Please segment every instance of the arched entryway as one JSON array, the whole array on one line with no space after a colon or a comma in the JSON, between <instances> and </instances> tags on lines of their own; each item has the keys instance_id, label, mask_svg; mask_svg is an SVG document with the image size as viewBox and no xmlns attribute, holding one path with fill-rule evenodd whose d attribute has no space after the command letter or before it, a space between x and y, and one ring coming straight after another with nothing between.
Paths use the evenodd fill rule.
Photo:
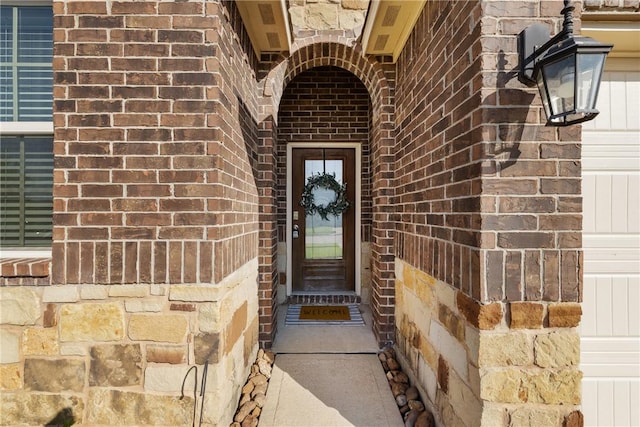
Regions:
<instances>
[{"instance_id":1,"label":"arched entryway","mask_svg":"<svg viewBox=\"0 0 640 427\"><path fill-rule=\"evenodd\" d=\"M275 335L277 302L284 300L287 280L286 274L287 266L283 258L287 235L286 180L286 148L288 143L318 143L320 148L335 143L356 143L362 148L360 163L363 178L360 185L361 211L359 215L361 236L359 242L365 242L358 250L362 256L360 264L362 295L369 300L373 316L373 328L379 342L385 343L393 341L394 325L394 264L393 237L394 221L392 209L394 191L392 174L394 158L393 149L394 110L392 96L393 68L363 57L360 52L348 46L331 42L319 42L300 47L289 57L270 70L262 83L265 97L263 132L261 138L263 158L273 162L269 169L271 178L261 183L262 209L269 214L262 215L260 296L261 318L260 341L267 348ZM317 96L327 96L320 92L327 89L335 91L333 99L329 93L325 112L318 108L318 100L306 99L302 92L314 88ZM325 114L328 122L305 120L302 104L312 103L317 114ZM342 121L338 118L351 108L356 110L345 114L351 120ZM355 96L353 104L349 105L349 96ZM328 87L318 87L322 80ZM366 103L366 110L357 110Z\"/></svg>"},{"instance_id":2,"label":"arched entryway","mask_svg":"<svg viewBox=\"0 0 640 427\"><path fill-rule=\"evenodd\" d=\"M370 255L372 213L371 190L370 127L370 104L368 91L361 81L349 71L333 66L322 66L309 69L297 75L287 86L282 97L278 114L278 220L279 256L287 254L285 286L280 291L305 303L301 297L327 295L353 302L359 300L369 304L371 290ZM336 174L338 182L345 184L348 209L340 215L331 215L324 219L318 214L306 216L300 204L303 188L310 174L325 173Z\"/></svg>"}]
</instances>

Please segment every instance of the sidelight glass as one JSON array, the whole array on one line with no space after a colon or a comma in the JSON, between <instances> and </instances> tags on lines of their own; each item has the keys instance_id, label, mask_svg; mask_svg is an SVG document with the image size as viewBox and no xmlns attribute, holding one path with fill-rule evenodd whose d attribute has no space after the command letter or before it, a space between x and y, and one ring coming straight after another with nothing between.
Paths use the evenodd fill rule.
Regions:
<instances>
[{"instance_id":1,"label":"sidelight glass","mask_svg":"<svg viewBox=\"0 0 640 427\"><path fill-rule=\"evenodd\" d=\"M342 259L343 255L343 219L342 215L329 215L325 221L318 213L305 216L305 259ZM343 160L305 160L305 182L313 175L325 172L329 174L335 174L336 181L341 184L343 183ZM314 199L316 205L325 205L336 200L336 195L332 190L321 188L316 188L313 193Z\"/></svg>"}]
</instances>

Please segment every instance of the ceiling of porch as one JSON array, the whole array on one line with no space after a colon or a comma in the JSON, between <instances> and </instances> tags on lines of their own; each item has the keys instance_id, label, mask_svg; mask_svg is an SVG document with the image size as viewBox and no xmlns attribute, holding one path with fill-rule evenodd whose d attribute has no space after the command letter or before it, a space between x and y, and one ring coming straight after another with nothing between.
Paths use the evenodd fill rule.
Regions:
<instances>
[{"instance_id":1,"label":"ceiling of porch","mask_svg":"<svg viewBox=\"0 0 640 427\"><path fill-rule=\"evenodd\" d=\"M427 0L339 0L244 0L236 2L257 56L267 53L289 53L295 40L295 35L299 30L306 31L340 30L353 32L355 37L360 36L364 52L368 55L391 56L395 62L403 48Z\"/></svg>"}]
</instances>

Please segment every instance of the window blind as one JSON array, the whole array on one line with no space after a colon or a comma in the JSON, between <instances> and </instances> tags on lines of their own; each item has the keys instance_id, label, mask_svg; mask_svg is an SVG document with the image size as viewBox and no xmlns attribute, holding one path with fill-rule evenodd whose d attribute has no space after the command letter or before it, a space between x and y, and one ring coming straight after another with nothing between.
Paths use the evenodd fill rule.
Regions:
<instances>
[{"instance_id":1,"label":"window blind","mask_svg":"<svg viewBox=\"0 0 640 427\"><path fill-rule=\"evenodd\" d=\"M0 11L0 121L52 121L52 97L53 77L52 66L53 44L53 16L51 7L19 7L1 6Z\"/></svg>"},{"instance_id":2,"label":"window blind","mask_svg":"<svg viewBox=\"0 0 640 427\"><path fill-rule=\"evenodd\" d=\"M0 246L9 247L43 247L50 246L52 235L52 182L53 170L52 137L4 137L0 140Z\"/></svg>"}]
</instances>

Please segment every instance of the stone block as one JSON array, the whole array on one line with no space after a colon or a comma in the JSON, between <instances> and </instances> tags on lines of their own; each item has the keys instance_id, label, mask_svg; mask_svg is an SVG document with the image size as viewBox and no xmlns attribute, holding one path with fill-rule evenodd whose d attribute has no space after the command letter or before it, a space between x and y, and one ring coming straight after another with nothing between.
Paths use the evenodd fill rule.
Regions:
<instances>
[{"instance_id":1,"label":"stone block","mask_svg":"<svg viewBox=\"0 0 640 427\"><path fill-rule=\"evenodd\" d=\"M125 300L125 310L128 312L162 312L164 305L164 301L158 301L142 299L137 299L133 300Z\"/></svg>"},{"instance_id":2,"label":"stone block","mask_svg":"<svg viewBox=\"0 0 640 427\"><path fill-rule=\"evenodd\" d=\"M80 392L83 390L85 381L85 364L83 360L67 359L40 359L26 358L24 364L24 388L28 390L51 392Z\"/></svg>"},{"instance_id":3,"label":"stone block","mask_svg":"<svg viewBox=\"0 0 640 427\"><path fill-rule=\"evenodd\" d=\"M155 363L182 364L187 362L187 346L155 345L151 345L147 345L146 352L147 361Z\"/></svg>"},{"instance_id":4,"label":"stone block","mask_svg":"<svg viewBox=\"0 0 640 427\"><path fill-rule=\"evenodd\" d=\"M291 23L294 28L306 28L305 19L304 21L305 13L304 7L298 6L294 6L289 8L289 12L291 20Z\"/></svg>"},{"instance_id":5,"label":"stone block","mask_svg":"<svg viewBox=\"0 0 640 427\"><path fill-rule=\"evenodd\" d=\"M16 363L14 364L4 364L0 365L0 389L5 390L13 390L22 388L22 382L21 363Z\"/></svg>"},{"instance_id":6,"label":"stone block","mask_svg":"<svg viewBox=\"0 0 640 427\"><path fill-rule=\"evenodd\" d=\"M115 341L124 338L124 313L120 304L116 303L88 303L86 304L66 304L61 307L60 312L60 331L61 341Z\"/></svg>"},{"instance_id":7,"label":"stone block","mask_svg":"<svg viewBox=\"0 0 640 427\"><path fill-rule=\"evenodd\" d=\"M47 305L43 315L43 327L48 328L54 327L58 325L57 310L57 305L49 303Z\"/></svg>"},{"instance_id":8,"label":"stone block","mask_svg":"<svg viewBox=\"0 0 640 427\"><path fill-rule=\"evenodd\" d=\"M514 368L496 369L483 370L481 377L481 398L491 402L510 403L541 403L551 405L581 404L581 383L582 375L580 371L572 369L556 371L548 369L544 370L526 371Z\"/></svg>"},{"instance_id":9,"label":"stone block","mask_svg":"<svg viewBox=\"0 0 640 427\"><path fill-rule=\"evenodd\" d=\"M320 3L318 4L314 4L308 5L305 9L305 21L307 29L322 30L338 29L338 6L331 4L324 4Z\"/></svg>"},{"instance_id":10,"label":"stone block","mask_svg":"<svg viewBox=\"0 0 640 427\"><path fill-rule=\"evenodd\" d=\"M562 424L560 411L556 408L552 407L548 408L538 406L530 408L524 406L515 409L510 413L511 425L517 426L528 427L553 426L561 426Z\"/></svg>"},{"instance_id":11,"label":"stone block","mask_svg":"<svg viewBox=\"0 0 640 427\"><path fill-rule=\"evenodd\" d=\"M509 427L509 412L503 405L499 405L485 402L480 423L481 426L492 427Z\"/></svg>"},{"instance_id":12,"label":"stone block","mask_svg":"<svg viewBox=\"0 0 640 427\"><path fill-rule=\"evenodd\" d=\"M442 282L436 282L435 287L436 293L436 297L439 304L443 304L451 310L455 310L456 308L457 291L452 287Z\"/></svg>"},{"instance_id":13,"label":"stone block","mask_svg":"<svg viewBox=\"0 0 640 427\"><path fill-rule=\"evenodd\" d=\"M108 287L108 293L109 297L121 297L138 298L142 298L147 296L147 291L148 287L143 285L116 285Z\"/></svg>"},{"instance_id":14,"label":"stone block","mask_svg":"<svg viewBox=\"0 0 640 427\"><path fill-rule=\"evenodd\" d=\"M168 295L168 287L169 286L165 285L152 284L150 287L150 294L154 296L164 296Z\"/></svg>"},{"instance_id":15,"label":"stone block","mask_svg":"<svg viewBox=\"0 0 640 427\"><path fill-rule=\"evenodd\" d=\"M532 339L527 334L519 332L511 332L498 334L488 333L481 333L480 338L479 358L478 362L480 367L528 366L533 364L534 356Z\"/></svg>"},{"instance_id":16,"label":"stone block","mask_svg":"<svg viewBox=\"0 0 640 427\"><path fill-rule=\"evenodd\" d=\"M482 399L490 402L507 403L521 403L522 401L519 394L521 385L525 374L518 369L493 369L489 370L483 369L481 372L481 387L480 391Z\"/></svg>"},{"instance_id":17,"label":"stone block","mask_svg":"<svg viewBox=\"0 0 640 427\"><path fill-rule=\"evenodd\" d=\"M25 356L34 355L57 355L59 351L59 343L57 329L55 328L29 328L23 331L22 346L23 353Z\"/></svg>"},{"instance_id":18,"label":"stone block","mask_svg":"<svg viewBox=\"0 0 640 427\"><path fill-rule=\"evenodd\" d=\"M244 347L243 351L244 359L244 365L248 367L249 362L253 362L257 353L258 338L259 332L259 316L255 315L250 325L247 329L244 335Z\"/></svg>"},{"instance_id":19,"label":"stone block","mask_svg":"<svg viewBox=\"0 0 640 427\"><path fill-rule=\"evenodd\" d=\"M438 306L438 318L440 321L450 333L453 336L461 342L465 342L465 321L463 320L450 309L446 305L440 304Z\"/></svg>"},{"instance_id":20,"label":"stone block","mask_svg":"<svg viewBox=\"0 0 640 427\"><path fill-rule=\"evenodd\" d=\"M196 364L200 365L207 362L212 363L217 363L220 357L219 353L220 345L220 333L202 333L195 336L194 341L194 355Z\"/></svg>"},{"instance_id":21,"label":"stone block","mask_svg":"<svg viewBox=\"0 0 640 427\"><path fill-rule=\"evenodd\" d=\"M440 387L444 393L448 393L449 385L449 368L447 362L440 356L438 360L437 376L438 382Z\"/></svg>"},{"instance_id":22,"label":"stone block","mask_svg":"<svg viewBox=\"0 0 640 427\"><path fill-rule=\"evenodd\" d=\"M145 370L144 375L144 387L145 391L164 393L180 393L184 381L184 388L185 392L188 390L193 391L195 385L199 391L201 387L202 371L198 371L198 375L197 379L193 370L189 372L190 366L186 365L177 365L149 364ZM207 370L207 382L209 386L215 383L216 370L212 368Z\"/></svg>"},{"instance_id":23,"label":"stone block","mask_svg":"<svg viewBox=\"0 0 640 427\"><path fill-rule=\"evenodd\" d=\"M570 413L564 418L564 422L563 427L583 427L584 425L584 417L581 411L574 411Z\"/></svg>"},{"instance_id":24,"label":"stone block","mask_svg":"<svg viewBox=\"0 0 640 427\"><path fill-rule=\"evenodd\" d=\"M221 318L221 313L219 303L204 303L198 305L198 327L201 332L217 332L221 331L222 327Z\"/></svg>"},{"instance_id":25,"label":"stone block","mask_svg":"<svg viewBox=\"0 0 640 427\"><path fill-rule=\"evenodd\" d=\"M548 307L548 313L549 327L567 328L576 327L579 325L582 314L582 309L580 303L559 303L557 304L550 304Z\"/></svg>"},{"instance_id":26,"label":"stone block","mask_svg":"<svg viewBox=\"0 0 640 427\"><path fill-rule=\"evenodd\" d=\"M424 304L424 306L430 309L435 309L437 303L436 290L436 281L433 277L425 275L415 282L414 291L419 300Z\"/></svg>"},{"instance_id":27,"label":"stone block","mask_svg":"<svg viewBox=\"0 0 640 427\"><path fill-rule=\"evenodd\" d=\"M467 378L468 374L467 354L466 350L458 340L451 335L449 333L441 324L432 320L430 330L429 339L439 353L449 364L451 368L455 369L458 374L463 378Z\"/></svg>"},{"instance_id":28,"label":"stone block","mask_svg":"<svg viewBox=\"0 0 640 427\"><path fill-rule=\"evenodd\" d=\"M38 297L35 292L30 289L7 287L0 287L0 324L21 325L32 325L36 323L40 316L40 305Z\"/></svg>"},{"instance_id":29,"label":"stone block","mask_svg":"<svg viewBox=\"0 0 640 427\"><path fill-rule=\"evenodd\" d=\"M73 396L65 394L17 393L3 393L0 399L0 406L1 422L3 426L32 425L51 425L53 420L63 426L63 421L81 423L83 418L84 404L83 400L78 396Z\"/></svg>"},{"instance_id":30,"label":"stone block","mask_svg":"<svg viewBox=\"0 0 640 427\"><path fill-rule=\"evenodd\" d=\"M184 426L192 424L193 398L186 396L182 399L174 396L165 396L115 390L101 389L90 389L87 402L86 422L91 425L105 424L110 425L165 425Z\"/></svg>"},{"instance_id":31,"label":"stone block","mask_svg":"<svg viewBox=\"0 0 640 427\"><path fill-rule=\"evenodd\" d=\"M70 343L60 343L60 355L65 356L85 356L89 354L88 346L82 343L76 343L72 342Z\"/></svg>"},{"instance_id":32,"label":"stone block","mask_svg":"<svg viewBox=\"0 0 640 427\"><path fill-rule=\"evenodd\" d=\"M430 367L434 372L437 370L438 360L438 354L437 352L429 340L421 336L420 342L420 346L419 348L420 354L424 360Z\"/></svg>"},{"instance_id":33,"label":"stone block","mask_svg":"<svg viewBox=\"0 0 640 427\"><path fill-rule=\"evenodd\" d=\"M0 364L15 363L19 362L21 360L20 351L20 339L19 334L5 329L0 329Z\"/></svg>"},{"instance_id":34,"label":"stone block","mask_svg":"<svg viewBox=\"0 0 640 427\"><path fill-rule=\"evenodd\" d=\"M469 325L466 325L465 330L465 343L468 351L469 357L469 362L478 367L478 361L480 345L480 339L481 331Z\"/></svg>"},{"instance_id":35,"label":"stone block","mask_svg":"<svg viewBox=\"0 0 640 427\"><path fill-rule=\"evenodd\" d=\"M74 285L64 285L60 286L48 286L44 288L43 292L42 301L46 303L67 303L76 302L80 299L79 295L78 286Z\"/></svg>"},{"instance_id":36,"label":"stone block","mask_svg":"<svg viewBox=\"0 0 640 427\"><path fill-rule=\"evenodd\" d=\"M176 285L169 288L169 300L173 301L212 302L220 301L219 300L224 291L221 287L188 285Z\"/></svg>"},{"instance_id":37,"label":"stone block","mask_svg":"<svg viewBox=\"0 0 640 427\"><path fill-rule=\"evenodd\" d=\"M535 364L543 368L560 368L564 367L577 366L580 360L580 338L577 332L570 331L560 331L536 336L534 345L535 355Z\"/></svg>"},{"instance_id":38,"label":"stone block","mask_svg":"<svg viewBox=\"0 0 640 427\"><path fill-rule=\"evenodd\" d=\"M108 287L101 285L84 285L80 287L80 295L81 299L86 300L100 300L108 298Z\"/></svg>"},{"instance_id":39,"label":"stone block","mask_svg":"<svg viewBox=\"0 0 640 427\"><path fill-rule=\"evenodd\" d=\"M242 335L247 325L247 302L244 302L241 306L237 308L232 317L230 322L227 326L224 339L225 343L224 355L229 354L232 350L235 344Z\"/></svg>"},{"instance_id":40,"label":"stone block","mask_svg":"<svg viewBox=\"0 0 640 427\"><path fill-rule=\"evenodd\" d=\"M499 303L481 304L468 296L461 292L457 292L456 297L456 303L458 310L467 320L470 323L477 328L483 330L490 330L495 329L496 326L499 325L502 319L502 305Z\"/></svg>"},{"instance_id":41,"label":"stone block","mask_svg":"<svg viewBox=\"0 0 640 427\"><path fill-rule=\"evenodd\" d=\"M89 386L112 387L118 387L138 385L142 383L142 358L140 345L136 344L124 344L120 345L103 345L91 347L90 355Z\"/></svg>"},{"instance_id":42,"label":"stone block","mask_svg":"<svg viewBox=\"0 0 640 427\"><path fill-rule=\"evenodd\" d=\"M454 372L451 372L449 380L449 390L448 394L450 403L455 411L458 417L468 426L476 425L478 420L481 418L483 404L466 382Z\"/></svg>"},{"instance_id":43,"label":"stone block","mask_svg":"<svg viewBox=\"0 0 640 427\"><path fill-rule=\"evenodd\" d=\"M129 323L128 335L132 340L177 343L184 342L188 329L188 319L183 315L176 314L162 315L132 314Z\"/></svg>"},{"instance_id":44,"label":"stone block","mask_svg":"<svg viewBox=\"0 0 640 427\"><path fill-rule=\"evenodd\" d=\"M342 0L341 4L344 9L365 10L367 9L369 4L369 0Z\"/></svg>"},{"instance_id":45,"label":"stone block","mask_svg":"<svg viewBox=\"0 0 640 427\"><path fill-rule=\"evenodd\" d=\"M363 25L365 20L365 14L363 11L349 10L345 10L340 12L338 16L339 24L339 28L343 30L349 30L354 29Z\"/></svg>"},{"instance_id":46,"label":"stone block","mask_svg":"<svg viewBox=\"0 0 640 427\"><path fill-rule=\"evenodd\" d=\"M510 329L540 329L543 327L544 311L544 307L541 303L523 302L513 302L509 304L510 310Z\"/></svg>"}]
</instances>

